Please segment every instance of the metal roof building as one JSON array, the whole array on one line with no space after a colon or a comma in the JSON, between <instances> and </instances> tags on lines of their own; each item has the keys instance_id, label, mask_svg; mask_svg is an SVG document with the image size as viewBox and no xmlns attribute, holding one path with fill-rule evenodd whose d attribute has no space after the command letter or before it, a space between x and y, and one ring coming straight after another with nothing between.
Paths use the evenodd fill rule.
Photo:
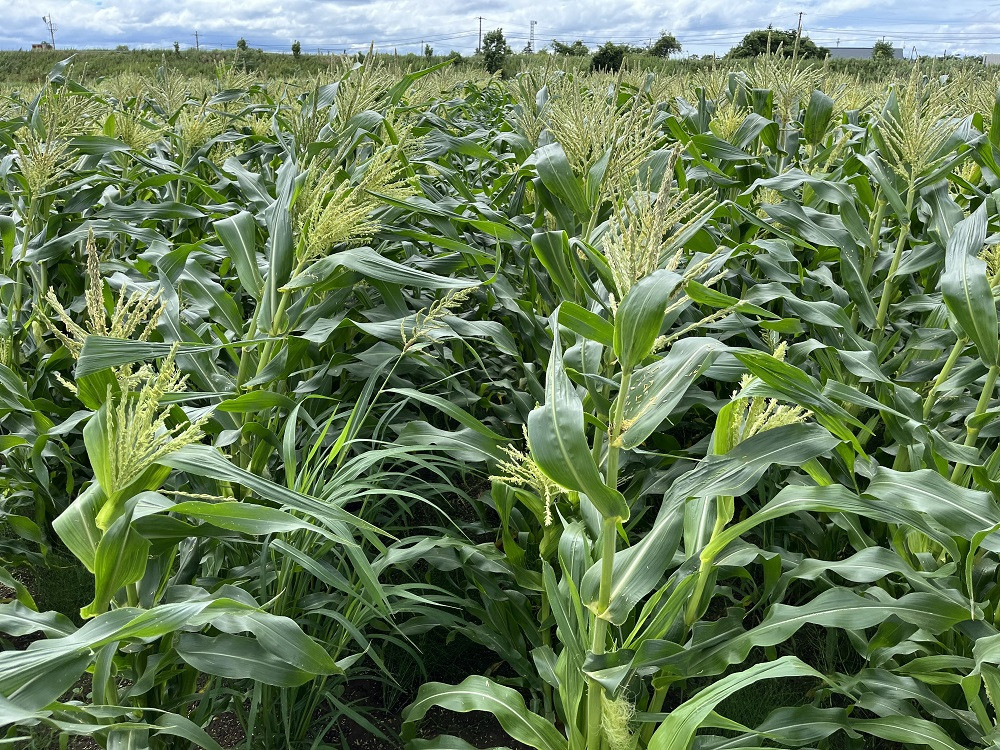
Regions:
<instances>
[{"instance_id":1,"label":"metal roof building","mask_svg":"<svg viewBox=\"0 0 1000 750\"><path fill-rule=\"evenodd\" d=\"M830 49L830 57L834 59L871 59L873 51L872 47L834 47ZM893 48L893 59L903 59L903 48Z\"/></svg>"}]
</instances>

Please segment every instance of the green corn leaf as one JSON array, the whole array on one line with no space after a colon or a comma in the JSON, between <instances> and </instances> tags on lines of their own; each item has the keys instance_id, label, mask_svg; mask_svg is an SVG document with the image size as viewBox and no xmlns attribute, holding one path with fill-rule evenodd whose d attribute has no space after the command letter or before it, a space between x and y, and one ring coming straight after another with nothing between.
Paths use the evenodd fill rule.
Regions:
<instances>
[{"instance_id":1,"label":"green corn leaf","mask_svg":"<svg viewBox=\"0 0 1000 750\"><path fill-rule=\"evenodd\" d=\"M631 288L621 302L615 315L614 349L624 371L630 371L648 356L660 331L666 310L667 303L675 289L681 284L682 278L671 271L659 270L642 279Z\"/></svg>"},{"instance_id":2,"label":"green corn leaf","mask_svg":"<svg viewBox=\"0 0 1000 750\"><path fill-rule=\"evenodd\" d=\"M950 313L955 317L962 332L974 342L984 363L989 366L1000 365L1000 341L996 304L986 272L986 263L978 257L985 243L987 224L986 204L955 226L946 248L944 271L941 276L942 295Z\"/></svg>"},{"instance_id":3,"label":"green corn leaf","mask_svg":"<svg viewBox=\"0 0 1000 750\"><path fill-rule=\"evenodd\" d=\"M90 155L104 155L116 152L131 150L126 144L121 141L106 135L79 135L72 138L69 145L76 151L81 154Z\"/></svg>"},{"instance_id":4,"label":"green corn leaf","mask_svg":"<svg viewBox=\"0 0 1000 750\"><path fill-rule=\"evenodd\" d=\"M819 90L814 90L810 96L803 121L803 135L807 143L815 145L819 143L825 138L833 113L835 105L834 99Z\"/></svg>"},{"instance_id":5,"label":"green corn leaf","mask_svg":"<svg viewBox=\"0 0 1000 750\"><path fill-rule=\"evenodd\" d=\"M216 221L214 226L237 272L240 282L244 289L256 299L259 300L263 291L264 282L257 264L257 226L252 214L244 210L233 216Z\"/></svg>"},{"instance_id":6,"label":"green corn leaf","mask_svg":"<svg viewBox=\"0 0 1000 750\"><path fill-rule=\"evenodd\" d=\"M252 391L236 397L222 401L216 405L215 409L222 412L241 413L251 413L274 409L282 409L286 411L291 411L297 403L287 396L271 391Z\"/></svg>"},{"instance_id":7,"label":"green corn leaf","mask_svg":"<svg viewBox=\"0 0 1000 750\"><path fill-rule=\"evenodd\" d=\"M881 739L926 747L932 750L963 750L964 746L957 743L938 725L921 718L905 716L888 716L874 719L853 719L850 724L853 729Z\"/></svg>"},{"instance_id":8,"label":"green corn leaf","mask_svg":"<svg viewBox=\"0 0 1000 750\"><path fill-rule=\"evenodd\" d=\"M706 370L718 354L726 349L725 345L714 339L704 338L684 338L674 344L663 358L634 372L623 406L623 420L624 428L621 438L621 445L628 449L637 447L658 428L674 409L700 374Z\"/></svg>"},{"instance_id":9,"label":"green corn leaf","mask_svg":"<svg viewBox=\"0 0 1000 750\"><path fill-rule=\"evenodd\" d=\"M729 696L762 680L795 677L812 677L819 681L824 679L822 675L795 657L787 656L775 661L756 665L746 670L723 678L674 709L655 731L648 746L649 750L688 750L695 734L719 703Z\"/></svg>"},{"instance_id":10,"label":"green corn leaf","mask_svg":"<svg viewBox=\"0 0 1000 750\"><path fill-rule=\"evenodd\" d=\"M784 425L758 433L737 444L722 455L708 455L697 467L676 480L674 491L687 497L705 497L713 495L742 495L750 489L770 465L797 466L832 450L840 443L828 430L816 424L802 423Z\"/></svg>"},{"instance_id":11,"label":"green corn leaf","mask_svg":"<svg viewBox=\"0 0 1000 750\"><path fill-rule=\"evenodd\" d=\"M113 501L112 495L117 489L112 475L113 447L108 443L107 405L105 404L90 418L83 430L83 435L88 457L96 480L103 489L109 503Z\"/></svg>"},{"instance_id":12,"label":"green corn leaf","mask_svg":"<svg viewBox=\"0 0 1000 750\"><path fill-rule=\"evenodd\" d=\"M66 616L56 612L39 612L26 606L18 601L0 604L0 632L15 636L22 636L39 631L43 632L47 637L60 637L69 635L77 629Z\"/></svg>"},{"instance_id":13,"label":"green corn leaf","mask_svg":"<svg viewBox=\"0 0 1000 750\"><path fill-rule=\"evenodd\" d=\"M843 440L850 442L860 448L857 440L845 424L852 424L860 428L864 427L850 413L824 396L818 383L811 376L794 366L762 352L739 351L733 353L752 373L773 389L790 400L813 411L818 421L835 435Z\"/></svg>"},{"instance_id":14,"label":"green corn leaf","mask_svg":"<svg viewBox=\"0 0 1000 750\"><path fill-rule=\"evenodd\" d=\"M462 739L451 735L439 735L430 740L420 739L413 739L407 745L408 750L478 750L478 748ZM509 750L509 748L501 747L494 747L487 750Z\"/></svg>"},{"instance_id":15,"label":"green corn leaf","mask_svg":"<svg viewBox=\"0 0 1000 750\"><path fill-rule=\"evenodd\" d=\"M260 535L284 533L297 530L308 530L324 534L323 530L284 511L246 502L208 502L191 500L164 508L169 512L189 516L228 530L251 535Z\"/></svg>"},{"instance_id":16,"label":"green corn leaf","mask_svg":"<svg viewBox=\"0 0 1000 750\"><path fill-rule=\"evenodd\" d=\"M849 720L847 711L841 708L821 708L805 705L776 709L760 724L753 729L753 734L768 739L795 747L816 744L840 731L850 732ZM728 750L729 743L720 746L717 750Z\"/></svg>"},{"instance_id":17,"label":"green corn leaf","mask_svg":"<svg viewBox=\"0 0 1000 750\"><path fill-rule=\"evenodd\" d=\"M336 275L342 269L352 271L366 278L410 287L434 289L462 289L479 284L477 280L445 277L410 266L406 266L381 255L370 247L358 247L330 255L318 260L283 286L283 290L313 289L318 292L342 286L353 286L357 279L349 274Z\"/></svg>"},{"instance_id":18,"label":"green corn leaf","mask_svg":"<svg viewBox=\"0 0 1000 750\"><path fill-rule=\"evenodd\" d=\"M866 494L895 507L921 512L958 538L970 540L978 533L991 528L1000 522L1000 507L990 493L967 489L951 483L937 472L929 469L906 472L900 472L880 467L865 491Z\"/></svg>"},{"instance_id":19,"label":"green corn leaf","mask_svg":"<svg viewBox=\"0 0 1000 750\"><path fill-rule=\"evenodd\" d=\"M539 177L546 188L572 210L580 222L588 221L591 214L591 208L587 200L586 191L580 180L573 172L562 146L558 143L551 143L537 149L533 158Z\"/></svg>"},{"instance_id":20,"label":"green corn leaf","mask_svg":"<svg viewBox=\"0 0 1000 750\"><path fill-rule=\"evenodd\" d=\"M102 534L97 525L97 514L106 501L106 497L98 483L94 483L78 496L53 522L53 528L63 543L73 554L92 574L95 570L97 550Z\"/></svg>"},{"instance_id":21,"label":"green corn leaf","mask_svg":"<svg viewBox=\"0 0 1000 750\"><path fill-rule=\"evenodd\" d=\"M583 405L565 371L562 360L562 349L558 331L558 310L551 319L554 336L546 377L545 403L531 411L527 419L528 440L532 456L539 466L552 480L569 489L584 493L604 517L628 518L629 510L621 493L604 483L586 440Z\"/></svg>"},{"instance_id":22,"label":"green corn leaf","mask_svg":"<svg viewBox=\"0 0 1000 750\"><path fill-rule=\"evenodd\" d=\"M296 687L309 681L313 675L288 663L285 659L266 650L252 638L226 634L212 637L194 633L181 633L177 639L176 648L178 655L187 663L201 672L231 679L248 679L280 687Z\"/></svg>"},{"instance_id":23,"label":"green corn leaf","mask_svg":"<svg viewBox=\"0 0 1000 750\"><path fill-rule=\"evenodd\" d=\"M222 746L217 742L203 729L186 717L173 713L163 713L156 720L153 726L159 728L157 734L161 734L179 737L206 750L223 750Z\"/></svg>"},{"instance_id":24,"label":"green corn leaf","mask_svg":"<svg viewBox=\"0 0 1000 750\"><path fill-rule=\"evenodd\" d=\"M614 560L609 606L603 616L615 625L620 625L630 616L643 597L659 585L665 569L676 551L683 529L683 513L681 508L684 498L672 498L668 495L652 529L636 544L616 553ZM587 570L579 591L584 602L590 605L596 602L598 597L602 562L598 561Z\"/></svg>"},{"instance_id":25,"label":"green corn leaf","mask_svg":"<svg viewBox=\"0 0 1000 750\"><path fill-rule=\"evenodd\" d=\"M562 295L564 299L571 300L576 298L576 279L570 265L569 256L571 252L568 236L565 231L548 231L533 234L531 238L531 244L536 256L544 267Z\"/></svg>"},{"instance_id":26,"label":"green corn leaf","mask_svg":"<svg viewBox=\"0 0 1000 750\"><path fill-rule=\"evenodd\" d=\"M333 659L321 645L304 633L297 623L288 617L278 616L258 610L246 612L233 618L254 635L261 646L270 654L281 659L286 663L311 675L326 675L343 674L343 670ZM220 629L224 629L222 625L216 623Z\"/></svg>"},{"instance_id":27,"label":"green corn leaf","mask_svg":"<svg viewBox=\"0 0 1000 750\"><path fill-rule=\"evenodd\" d=\"M464 426L478 433L483 436L499 442L506 442L508 439L492 430L464 409L441 397L410 388L394 388L387 391L428 405L440 410Z\"/></svg>"},{"instance_id":28,"label":"green corn leaf","mask_svg":"<svg viewBox=\"0 0 1000 750\"><path fill-rule=\"evenodd\" d=\"M560 306L560 324L568 329L590 341L595 342L607 347L613 347L615 327L604 318L572 302L563 302Z\"/></svg>"},{"instance_id":29,"label":"green corn leaf","mask_svg":"<svg viewBox=\"0 0 1000 750\"><path fill-rule=\"evenodd\" d=\"M713 559L727 546L748 531L770 520L801 511L816 511L828 513L851 513L886 522L916 528L944 546L955 558L959 557L958 548L951 536L930 523L924 513L861 497L839 485L816 487L790 485L781 490L773 499L748 518L727 528L717 536L701 552L702 559Z\"/></svg>"},{"instance_id":30,"label":"green corn leaf","mask_svg":"<svg viewBox=\"0 0 1000 750\"><path fill-rule=\"evenodd\" d=\"M507 734L517 741L537 750L568 750L567 740L548 721L528 710L522 696L515 690L498 684L484 677L474 675L455 686L441 683L427 683L420 687L416 700L405 709L403 716L403 739L412 739L416 730L416 723L425 716L428 710L435 706L458 712L485 711L493 715Z\"/></svg>"},{"instance_id":31,"label":"green corn leaf","mask_svg":"<svg viewBox=\"0 0 1000 750\"><path fill-rule=\"evenodd\" d=\"M90 335L86 339L75 369L75 376L78 381L108 369L136 362L167 357L175 345L171 343L145 342ZM216 345L187 343L178 344L179 355L193 355L216 352L225 349L235 349L247 346L253 346L277 339L262 338L249 341L239 341ZM102 390L99 394L102 404L106 394ZM113 378L105 382L113 383Z\"/></svg>"},{"instance_id":32,"label":"green corn leaf","mask_svg":"<svg viewBox=\"0 0 1000 750\"><path fill-rule=\"evenodd\" d=\"M129 503L124 513L114 521L100 540L97 546L94 565L95 587L95 596L93 601L81 610L81 616L85 618L92 617L107 611L111 599L126 586L141 579L145 571L151 544L131 527L134 503Z\"/></svg>"}]
</instances>

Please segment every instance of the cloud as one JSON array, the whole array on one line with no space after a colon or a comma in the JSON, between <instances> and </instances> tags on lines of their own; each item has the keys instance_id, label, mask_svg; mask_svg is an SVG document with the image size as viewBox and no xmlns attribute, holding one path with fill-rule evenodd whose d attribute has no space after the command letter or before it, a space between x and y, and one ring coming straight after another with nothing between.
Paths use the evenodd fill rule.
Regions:
<instances>
[{"instance_id":1,"label":"cloud","mask_svg":"<svg viewBox=\"0 0 1000 750\"><path fill-rule=\"evenodd\" d=\"M358 50L373 42L384 51L417 52L425 42L439 51L473 52L478 44L479 15L484 13L483 31L502 27L515 50L524 47L529 39L530 20L536 20L536 46L579 39L593 47L609 40L639 44L655 38L662 29L675 33L687 53L724 53L748 31L771 24L779 28L794 28L800 10L805 11L804 30L817 42L826 46L870 46L881 36L924 54L1000 52L1000 8L989 2L944 4L921 0L815 0L803 3L786 0L672 0L668 3L651 3L646 0L554 0L544 4L527 0L498 0L478 7L459 0L439 0L431 4L414 0L173 0L169 5L157 6L147 0L46 0L44 7L30 0L1 0L7 7L0 33L0 49L26 48L48 36L41 15L50 13L58 27L56 42L58 47L170 47L176 40L184 47L194 47L196 30L203 46L231 49L241 36L252 46L274 51L287 51L295 38L306 50Z\"/></svg>"}]
</instances>

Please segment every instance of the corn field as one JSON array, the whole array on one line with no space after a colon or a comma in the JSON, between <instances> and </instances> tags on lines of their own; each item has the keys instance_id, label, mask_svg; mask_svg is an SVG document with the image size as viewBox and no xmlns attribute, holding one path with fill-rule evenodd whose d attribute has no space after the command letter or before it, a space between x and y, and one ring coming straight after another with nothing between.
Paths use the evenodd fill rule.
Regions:
<instances>
[{"instance_id":1,"label":"corn field","mask_svg":"<svg viewBox=\"0 0 1000 750\"><path fill-rule=\"evenodd\" d=\"M916 67L874 82L776 57L679 73L585 74L542 62L507 80L447 67L402 72L371 56L345 59L317 77L276 81L222 65L214 78L125 74L91 80L61 62L40 88L0 90L0 706L4 746L119 750L528 747L543 750L1000 748L1000 325L1000 102L996 75ZM69 570L77 581L54 606L50 583Z\"/></svg>"}]
</instances>

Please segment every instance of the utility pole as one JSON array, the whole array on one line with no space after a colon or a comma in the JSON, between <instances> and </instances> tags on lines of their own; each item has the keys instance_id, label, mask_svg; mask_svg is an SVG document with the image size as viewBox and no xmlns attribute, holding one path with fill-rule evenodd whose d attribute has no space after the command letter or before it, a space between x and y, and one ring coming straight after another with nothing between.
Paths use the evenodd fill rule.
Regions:
<instances>
[{"instance_id":1,"label":"utility pole","mask_svg":"<svg viewBox=\"0 0 1000 750\"><path fill-rule=\"evenodd\" d=\"M534 47L535 41L535 28L537 24L537 21L533 20L530 23L530 27L529 44L528 46L529 52L534 53L535 51Z\"/></svg>"},{"instance_id":2,"label":"utility pole","mask_svg":"<svg viewBox=\"0 0 1000 750\"><path fill-rule=\"evenodd\" d=\"M799 11L798 18L798 26L794 45L793 56L793 60L797 60L797 55L799 47L801 37L802 33L802 20L804 13Z\"/></svg>"},{"instance_id":3,"label":"utility pole","mask_svg":"<svg viewBox=\"0 0 1000 750\"><path fill-rule=\"evenodd\" d=\"M48 16L43 16L42 19L45 24L48 31L50 35L51 45L54 50L55 48L54 33L57 29L52 20L51 12Z\"/></svg>"},{"instance_id":4,"label":"utility pole","mask_svg":"<svg viewBox=\"0 0 1000 750\"><path fill-rule=\"evenodd\" d=\"M481 53L482 45L482 23L484 19L482 16L478 17L479 25L479 42L477 48L477 54Z\"/></svg>"},{"instance_id":5,"label":"utility pole","mask_svg":"<svg viewBox=\"0 0 1000 750\"><path fill-rule=\"evenodd\" d=\"M199 32L196 30L194 33L195 40L196 44L196 51L200 50L200 45Z\"/></svg>"}]
</instances>

